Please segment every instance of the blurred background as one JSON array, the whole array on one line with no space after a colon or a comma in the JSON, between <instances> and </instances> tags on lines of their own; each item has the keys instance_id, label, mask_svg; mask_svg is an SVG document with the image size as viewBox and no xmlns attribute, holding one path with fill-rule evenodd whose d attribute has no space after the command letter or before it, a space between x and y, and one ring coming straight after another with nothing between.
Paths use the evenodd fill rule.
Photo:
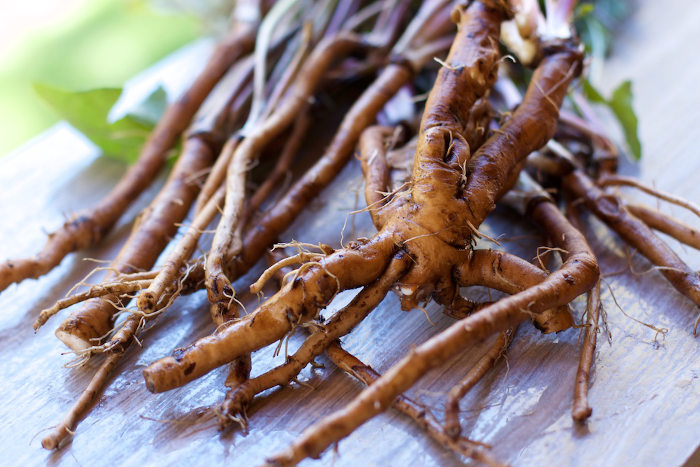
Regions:
<instances>
[{"instance_id":1,"label":"blurred background","mask_svg":"<svg viewBox=\"0 0 700 467\"><path fill-rule=\"evenodd\" d=\"M107 87L119 87L129 78L185 44L203 35L218 36L225 31L234 0L0 0L0 158L59 120L59 116L34 92L33 83L40 83L67 90L84 90ZM602 63L610 48L612 32L629 14L631 0L587 0L580 3L578 28L591 57L590 74L594 83L601 74ZM591 3L595 4L596 14L585 13L593 9Z\"/></svg>"},{"instance_id":2,"label":"blurred background","mask_svg":"<svg viewBox=\"0 0 700 467\"><path fill-rule=\"evenodd\" d=\"M58 121L59 117L34 92L31 84L38 82L72 90L122 86L125 80L196 37L220 33L225 27L227 14L232 0L199 2L195 0L0 0L0 158Z\"/></svg>"}]
</instances>

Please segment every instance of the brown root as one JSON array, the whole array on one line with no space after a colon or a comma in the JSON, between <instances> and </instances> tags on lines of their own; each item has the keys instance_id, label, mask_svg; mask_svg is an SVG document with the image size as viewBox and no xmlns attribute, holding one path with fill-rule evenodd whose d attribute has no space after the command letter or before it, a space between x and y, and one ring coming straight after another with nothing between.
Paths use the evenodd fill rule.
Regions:
<instances>
[{"instance_id":1,"label":"brown root","mask_svg":"<svg viewBox=\"0 0 700 467\"><path fill-rule=\"evenodd\" d=\"M242 412L257 394L272 387L285 384L297 377L298 373L316 357L321 354L335 340L347 334L369 314L383 299L388 291L407 269L411 260L404 254L400 253L389 264L386 271L375 281L357 294L351 303L338 312L326 323L318 326L293 355L287 357L285 363L261 375L246 382L227 394L226 398L219 411L224 425L235 416Z\"/></svg>"},{"instance_id":2,"label":"brown root","mask_svg":"<svg viewBox=\"0 0 700 467\"><path fill-rule=\"evenodd\" d=\"M679 241L700 251L700 231L677 220L655 209L643 205L627 204L624 206L631 214L641 220L651 228L666 234Z\"/></svg>"},{"instance_id":3,"label":"brown root","mask_svg":"<svg viewBox=\"0 0 700 467\"><path fill-rule=\"evenodd\" d=\"M447 449L490 466L494 467L503 465L492 458L485 449L489 447L462 437L453 438L447 435L443 427L429 410L417 402L403 395L399 395L392 403L392 407L409 417L433 439ZM381 375L341 347L339 343L335 342L326 349L326 353L330 360L339 368L360 381L366 386L373 384Z\"/></svg>"},{"instance_id":4,"label":"brown root","mask_svg":"<svg viewBox=\"0 0 700 467\"><path fill-rule=\"evenodd\" d=\"M581 423L588 419L592 413L592 408L588 405L587 396L590 378L590 371L593 363L598 330L598 324L601 304L600 301L600 279L593 289L588 292L588 297L586 309L586 327L581 354L576 376L574 395L574 401L572 411L572 418L577 422Z\"/></svg>"},{"instance_id":5,"label":"brown root","mask_svg":"<svg viewBox=\"0 0 700 467\"><path fill-rule=\"evenodd\" d=\"M654 264L669 282L681 293L700 306L700 277L697 272L691 270L666 243L657 237L645 223L630 214L618 197L604 192L588 177L580 171L576 170L563 179L563 188L575 199L581 199L587 208L623 238L626 243L637 250Z\"/></svg>"},{"instance_id":6,"label":"brown root","mask_svg":"<svg viewBox=\"0 0 700 467\"><path fill-rule=\"evenodd\" d=\"M50 235L44 248L34 258L10 260L0 264L0 292L12 283L21 281L27 278L36 278L50 271L70 252L86 248L97 243L111 228L128 207L153 181L166 161L168 152L188 125L201 104L218 81L234 62L254 46L256 25L237 20L231 33L219 44L203 70L184 94L168 108L146 143L137 162L133 165L105 199L93 208L78 214ZM105 327L100 325L96 330L98 337ZM97 337L89 333L85 336Z\"/></svg>"},{"instance_id":7,"label":"brown root","mask_svg":"<svg viewBox=\"0 0 700 467\"><path fill-rule=\"evenodd\" d=\"M414 349L375 383L366 389L342 411L328 416L307 430L284 452L269 460L277 465L292 465L307 457L316 457L327 447L350 433L362 423L388 407L393 399L413 385L418 378L462 348L484 339L493 333L507 329L543 310L567 303L593 286L598 277L598 267L594 256L580 233L571 226L551 202L541 201L532 208L532 218L548 232L556 246L568 252L561 269L552 273L541 283L497 302L481 311L457 323ZM492 273L492 264L497 258L485 250L481 255L473 254L470 270L481 271L478 277L470 278L462 277L463 285L485 285L499 290L504 284L508 287L522 275L506 278ZM474 279L484 281L472 283Z\"/></svg>"},{"instance_id":8,"label":"brown root","mask_svg":"<svg viewBox=\"0 0 700 467\"><path fill-rule=\"evenodd\" d=\"M176 223L181 221L185 216L198 191L198 185L190 179L190 174L209 166L213 158L211 148L198 137L191 137L186 142L183 152L161 192L146 210L142 213L129 238L111 265L113 269L123 274L134 272L134 268L148 269L153 265L177 229ZM110 302L120 303L119 297L110 296L88 302L82 309L72 314L56 331L56 336L73 350L80 351L93 345L93 340L102 337L112 329L115 309ZM112 277L108 276L105 280L112 281Z\"/></svg>"},{"instance_id":9,"label":"brown root","mask_svg":"<svg viewBox=\"0 0 700 467\"><path fill-rule=\"evenodd\" d=\"M57 426L53 428L50 434L42 439L42 448L51 450L59 448L62 441L67 437L72 434L75 427L80 420L95 402L104 389L110 374L117 364L122 354L116 352L108 354L98 370L87 387L76 401L62 421Z\"/></svg>"},{"instance_id":10,"label":"brown root","mask_svg":"<svg viewBox=\"0 0 700 467\"><path fill-rule=\"evenodd\" d=\"M347 34L334 37L319 45L302 69L285 99L275 111L240 143L233 154L226 176L226 196L223 213L213 241L206 268L208 297L211 304L212 316L228 308L226 305L235 293L225 266L228 261L241 253L243 247L242 234L244 226L242 220L245 203L245 185L246 175L252 163L265 145L288 127L316 90L325 72L337 59L365 46L359 37Z\"/></svg>"},{"instance_id":11,"label":"brown root","mask_svg":"<svg viewBox=\"0 0 700 467\"><path fill-rule=\"evenodd\" d=\"M73 305L93 298L102 297L106 295L121 297L125 294L133 293L148 287L152 282L151 278L146 280L123 281L119 281L111 283L104 283L91 287L88 291L73 295L67 298L58 301L51 307L41 311L33 326L35 331L45 324L47 320L60 311Z\"/></svg>"},{"instance_id":12,"label":"brown root","mask_svg":"<svg viewBox=\"0 0 700 467\"><path fill-rule=\"evenodd\" d=\"M700 206L684 199L670 194L657 189L632 178L616 175L605 174L597 179L597 184L602 187L615 186L626 186L633 187L664 201L680 206L690 211L700 218Z\"/></svg>"},{"instance_id":13,"label":"brown root","mask_svg":"<svg viewBox=\"0 0 700 467\"><path fill-rule=\"evenodd\" d=\"M215 368L231 361L235 358L263 347L279 340L294 327L315 318L320 308L326 306L338 292L369 283L380 276L394 251L394 245L390 238L380 236L367 243L340 250L322 259L307 269L252 313L232 322L217 333L201 339L187 348L174 350L173 356L164 358L152 364L142 371L150 392L161 392L178 387L205 374Z\"/></svg>"},{"instance_id":14,"label":"brown root","mask_svg":"<svg viewBox=\"0 0 700 467\"><path fill-rule=\"evenodd\" d=\"M461 428L459 420L459 402L467 393L472 387L476 385L504 354L513 338L516 330L514 329L509 329L500 333L491 347L479 360L476 364L459 383L450 390L447 396L445 404L445 414L444 429L447 435L453 439L457 439L461 432Z\"/></svg>"}]
</instances>

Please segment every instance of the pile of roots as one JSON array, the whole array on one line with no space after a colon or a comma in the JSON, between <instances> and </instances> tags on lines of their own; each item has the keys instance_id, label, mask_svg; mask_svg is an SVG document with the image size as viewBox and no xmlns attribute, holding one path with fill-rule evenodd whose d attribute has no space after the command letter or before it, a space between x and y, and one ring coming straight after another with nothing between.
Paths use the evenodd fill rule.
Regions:
<instances>
[{"instance_id":1,"label":"pile of roots","mask_svg":"<svg viewBox=\"0 0 700 467\"><path fill-rule=\"evenodd\" d=\"M71 252L98 244L133 201L155 180L173 146L182 141L182 151L164 187L136 221L132 233L98 285L88 286L40 313L35 329L62 309L81 304L56 330L56 335L83 360L102 355L101 365L64 420L41 442L46 449L57 449L101 394L111 372L145 326L154 324L177 298L205 288L212 318L212 334L155 362L142 371L149 392L168 392L228 363L228 393L216 410L222 428L245 419L246 411L262 391L291 381L320 354L368 386L348 406L310 426L288 449L267 459L273 465L292 465L307 457L316 457L372 417L392 406L415 420L428 435L454 452L495 465L486 447L461 435L458 403L506 350L521 323L531 323L546 334L575 326L569 304L583 293L588 295L580 362L573 388L572 418L581 423L592 413L586 398L598 331L601 287L597 260L578 224L581 211L588 210L652 263L678 291L700 306L700 278L653 231L658 231L700 249L697 231L650 207L629 204L608 187L629 185L700 214L698 206L616 174L618 152L577 87L585 57L571 24L575 0L546 1L546 13L535 0L320 1L301 7L296 1L239 0L233 13L231 28L187 92L169 107L134 164L105 200L73 218L52 234L37 256L0 263L0 288L47 273ZM391 291L397 294L404 310L420 309L431 300L440 304L455 323L415 347L382 376L342 348L340 343ZM343 246L285 244L269 253L292 223L356 153L365 177L365 203L378 232L371 238L357 238ZM562 258L554 271L500 250L476 248L481 226L499 202L512 207L549 239L548 253ZM402 394L431 369L492 335L499 335L490 349L446 397L443 419ZM322 154L290 182L290 174L319 124L315 117L321 96L343 116ZM278 366L251 377L251 353L280 341L300 327L308 334L303 343ZM278 291L249 314L241 314L240 297L273 284ZM350 303L322 322L319 314L341 291L359 289ZM469 299L472 286L488 287L507 295L493 303ZM238 280L258 262L273 260L252 286Z\"/></svg>"}]
</instances>

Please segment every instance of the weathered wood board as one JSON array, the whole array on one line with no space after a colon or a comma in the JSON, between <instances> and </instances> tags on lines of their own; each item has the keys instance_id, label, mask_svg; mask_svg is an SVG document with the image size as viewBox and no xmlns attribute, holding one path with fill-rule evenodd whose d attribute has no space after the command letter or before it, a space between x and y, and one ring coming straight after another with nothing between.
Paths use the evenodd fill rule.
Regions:
<instances>
[{"instance_id":1,"label":"weathered wood board","mask_svg":"<svg viewBox=\"0 0 700 467\"><path fill-rule=\"evenodd\" d=\"M30 326L38 310L51 304L94 266L83 257L112 258L130 228L124 220L102 246L70 257L46 277L10 287L0 298L0 380L2 384L0 438L4 453L0 465L131 465L153 463L168 465L260 464L267 455L282 448L312 422L349 402L361 386L323 360L327 369L303 371L301 379L315 388L296 386L270 391L251 413L250 434L218 433L212 421L198 414L224 397L222 369L180 389L156 396L145 391L140 370L150 362L211 331L203 292L181 300L143 337L143 348L131 350L92 413L81 423L72 442L58 452L45 452L40 446L40 431L58 422L90 378L94 365L71 369L61 367L71 359L52 335L56 320L34 334ZM646 261L636 256L631 259L635 272L606 278L625 313L669 330L665 339L619 312L606 287L603 298L613 342L600 341L589 399L595 411L586 428L573 426L569 413L580 342L577 330L545 336L523 325L509 354L471 393L462 405L465 433L475 439L493 444L495 458L516 465L666 465L699 464L697 454L689 460L700 444L700 341L691 335L698 310L671 288ZM700 3L680 1L657 2L643 1L622 31L604 75L604 87L609 89L623 79L632 78L645 155L640 165L624 168L657 186L698 202L700 196L698 148L700 144L700 66L692 54L700 39ZM119 164L99 157L95 149L66 125L60 124L0 161L0 258L31 254L43 243L44 230L53 230L67 213L91 205L108 191L124 170ZM366 424L321 460L322 465L454 465L461 461L430 441L407 420L391 411ZM382 372L403 354L450 323L435 305L427 307L435 327L418 311L403 313L392 295L344 342L347 348ZM354 160L309 212L291 227L288 238L337 244L345 216L358 205L353 193L362 186L358 163ZM438 413L450 384L456 382L484 349L471 349L426 376L410 394ZM588 225L605 272L620 270L627 262L624 246L593 219ZM137 80L144 90L168 71L197 69L209 45L202 42ZM523 226L513 232L506 213L489 222L487 233L512 237L534 233ZM345 234L370 235L373 230L364 213L347 226ZM536 239L505 242L506 248L523 255L533 255ZM259 370L279 362L268 348L256 354L254 364ZM696 270L700 267L700 254L671 242ZM697 226L699 221L680 209L664 207L682 219ZM147 202L148 194L130 212L129 218ZM330 307L336 309L349 296L343 295ZM183 83L167 82L175 90ZM624 191L648 202L647 197Z\"/></svg>"}]
</instances>

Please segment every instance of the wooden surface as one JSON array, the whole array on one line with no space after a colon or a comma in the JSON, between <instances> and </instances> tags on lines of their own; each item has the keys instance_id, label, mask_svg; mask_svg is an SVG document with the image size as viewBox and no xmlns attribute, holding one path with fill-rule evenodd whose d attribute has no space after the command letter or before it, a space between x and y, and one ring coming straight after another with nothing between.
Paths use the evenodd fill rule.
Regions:
<instances>
[{"instance_id":1,"label":"wooden surface","mask_svg":"<svg viewBox=\"0 0 700 467\"><path fill-rule=\"evenodd\" d=\"M65 312L34 335L30 326L38 310L53 303L94 266L83 257L112 258L130 227L125 219L100 247L68 257L56 270L41 279L12 286L0 296L0 379L3 383L0 431L4 465L104 465L148 463L201 465L211 463L258 464L271 453L289 444L309 423L349 402L361 387L325 360L326 370L304 370L300 379L314 388L300 386L271 390L251 411L250 434L218 433L204 409L222 400L224 372L220 369L181 389L154 396L145 390L140 373L144 365L211 331L203 292L180 300L143 338L143 348L131 349L102 398L78 428L74 440L58 452L45 452L40 446L41 430L56 424L91 377L95 364L75 370L61 367L71 359L52 332ZM507 356L470 394L462 405L462 423L468 437L493 444L495 458L516 465L682 465L698 448L700 437L700 385L699 344L690 331L699 311L670 287L646 261L635 256L632 261L635 272L606 279L626 314L670 330L664 339L624 315L614 304L606 287L603 298L613 342L600 341L589 399L595 411L586 428L573 426L570 416L572 389L580 344L577 330L545 336L524 325ZM698 146L700 66L691 52L700 41L700 3L677 0L668 2L644 1L619 36L613 57L605 70L603 87L608 90L624 78L633 80L644 151L642 164L624 170L697 202L700 198ZM31 254L44 242L42 229L53 230L67 213L91 205L108 191L124 170L119 164L97 156L96 150L62 123L0 162L0 258ZM339 453L326 452L321 465L454 465L461 461L430 441L408 421L391 410L366 424L339 445ZM433 327L419 310L404 314L392 295L344 341L347 348L382 372L410 348L447 326L450 322L434 304L428 307ZM354 194L361 185L358 162L353 161L309 213L300 218L285 237L337 244L345 215L358 205ZM439 414L445 393L477 359L483 349L470 349L429 374L410 393ZM623 245L598 222L590 221L589 232L605 273L623 268L627 261ZM142 91L165 71L196 68L209 45L201 43L140 80ZM525 226L513 229L506 213L489 220L486 233L513 237L534 233ZM373 233L366 214L348 222L346 237ZM536 238L505 242L507 248L526 257L533 256ZM268 347L254 357L256 372L279 362ZM672 243L694 269L700 268L700 254ZM678 208L664 208L697 226L700 222ZM145 195L124 219L130 218L148 199ZM331 311L349 299L347 293L330 306ZM166 82L174 91L183 83Z\"/></svg>"}]
</instances>

